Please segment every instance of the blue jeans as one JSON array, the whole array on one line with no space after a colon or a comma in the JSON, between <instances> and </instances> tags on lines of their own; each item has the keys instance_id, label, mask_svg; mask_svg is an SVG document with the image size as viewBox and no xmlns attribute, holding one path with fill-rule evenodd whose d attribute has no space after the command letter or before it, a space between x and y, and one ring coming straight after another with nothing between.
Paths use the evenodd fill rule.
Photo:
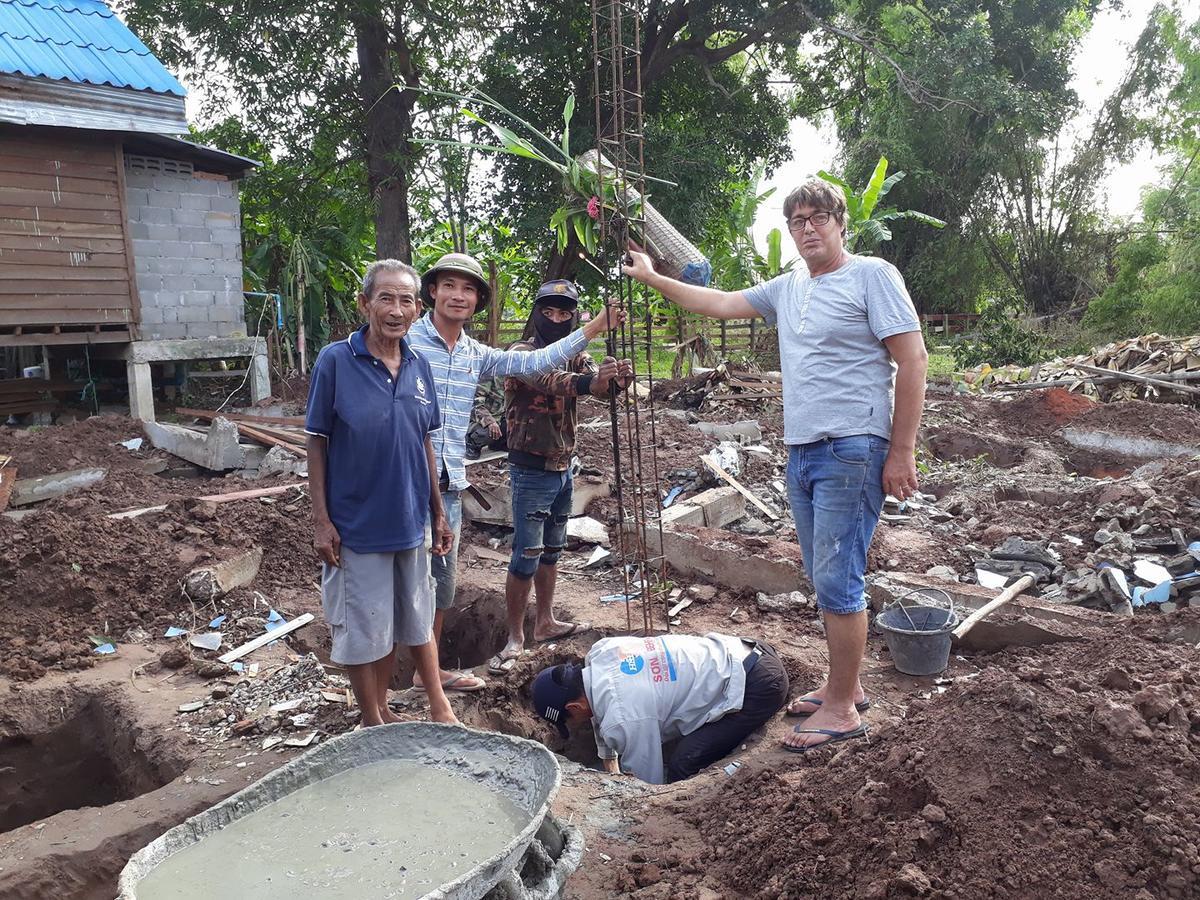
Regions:
<instances>
[{"instance_id":1,"label":"blue jeans","mask_svg":"<svg viewBox=\"0 0 1200 900\"><path fill-rule=\"evenodd\" d=\"M435 609L444 610L453 607L455 598L457 577L457 563L461 533L462 507L460 492L455 490L441 492L444 510L449 526L453 532L453 542L450 552L444 556L431 556L430 570L434 585Z\"/></svg>"},{"instance_id":2,"label":"blue jeans","mask_svg":"<svg viewBox=\"0 0 1200 900\"><path fill-rule=\"evenodd\" d=\"M573 482L569 471L545 471L510 464L514 532L511 559L508 570L515 577L526 580L533 577L539 565L555 565L565 545L567 525L572 505Z\"/></svg>"},{"instance_id":3,"label":"blue jeans","mask_svg":"<svg viewBox=\"0 0 1200 900\"><path fill-rule=\"evenodd\" d=\"M790 502L805 566L816 590L819 608L831 614L861 613L867 606L864 595L867 552L883 505L882 468L890 446L888 440L872 435L860 434L789 446L787 477Z\"/></svg>"}]
</instances>

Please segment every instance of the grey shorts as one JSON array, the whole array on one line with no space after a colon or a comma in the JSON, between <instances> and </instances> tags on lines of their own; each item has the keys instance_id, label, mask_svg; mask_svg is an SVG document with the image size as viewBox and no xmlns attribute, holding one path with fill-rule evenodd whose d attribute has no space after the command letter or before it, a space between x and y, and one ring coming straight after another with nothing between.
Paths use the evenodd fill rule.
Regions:
<instances>
[{"instance_id":1,"label":"grey shorts","mask_svg":"<svg viewBox=\"0 0 1200 900\"><path fill-rule=\"evenodd\" d=\"M332 662L343 665L359 665L373 662L388 655L396 644L419 646L431 640L433 604L430 592L429 551L423 544L409 550L380 553L357 553L342 546L340 567L324 565L322 580L322 607L332 633Z\"/></svg>"}]
</instances>

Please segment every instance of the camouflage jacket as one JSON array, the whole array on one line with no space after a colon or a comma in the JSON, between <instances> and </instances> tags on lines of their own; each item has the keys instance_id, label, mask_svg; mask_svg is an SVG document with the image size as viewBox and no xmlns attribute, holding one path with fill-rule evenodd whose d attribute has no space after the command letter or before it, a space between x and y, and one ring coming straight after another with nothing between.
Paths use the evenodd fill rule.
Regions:
<instances>
[{"instance_id":1,"label":"camouflage jacket","mask_svg":"<svg viewBox=\"0 0 1200 900\"><path fill-rule=\"evenodd\" d=\"M505 379L505 414L507 421L507 441L510 463L552 471L565 471L569 469L575 446L575 433L577 420L576 397L590 393L593 378L599 368L587 352L574 356L564 368L529 376L510 376ZM530 341L517 341L508 349L529 351L536 348Z\"/></svg>"}]
</instances>

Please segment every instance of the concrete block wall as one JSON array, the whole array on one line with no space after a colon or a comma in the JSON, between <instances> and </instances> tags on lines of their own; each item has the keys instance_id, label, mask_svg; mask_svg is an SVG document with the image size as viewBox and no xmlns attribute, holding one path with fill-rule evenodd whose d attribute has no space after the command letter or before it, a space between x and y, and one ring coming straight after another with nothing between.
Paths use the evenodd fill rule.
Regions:
<instances>
[{"instance_id":1,"label":"concrete block wall","mask_svg":"<svg viewBox=\"0 0 1200 900\"><path fill-rule=\"evenodd\" d=\"M243 336L246 332L243 307L240 208L237 181L222 181L187 173L134 171L126 169L126 203L133 248L137 285L141 306L141 337L148 340Z\"/></svg>"}]
</instances>

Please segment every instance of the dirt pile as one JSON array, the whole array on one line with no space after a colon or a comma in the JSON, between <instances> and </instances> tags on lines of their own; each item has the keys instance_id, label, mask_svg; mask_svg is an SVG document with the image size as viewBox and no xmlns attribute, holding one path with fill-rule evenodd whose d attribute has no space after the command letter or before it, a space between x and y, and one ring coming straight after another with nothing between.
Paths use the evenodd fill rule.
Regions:
<instances>
[{"instance_id":1,"label":"dirt pile","mask_svg":"<svg viewBox=\"0 0 1200 900\"><path fill-rule=\"evenodd\" d=\"M713 875L734 895L758 897L977 897L1000 896L1149 898L1195 896L1200 882L1200 670L1193 647L1200 634L1200 612L1189 611L1169 620L1144 620L1101 641L996 655L982 674L910 707L906 719L881 723L871 744L824 750L800 758L796 768L754 773L696 797L687 816L707 840Z\"/></svg>"},{"instance_id":2,"label":"dirt pile","mask_svg":"<svg viewBox=\"0 0 1200 900\"><path fill-rule=\"evenodd\" d=\"M95 661L89 635L101 635L122 642L133 628L159 638L167 625L194 626L192 606L180 596L179 579L193 568L259 546L266 550L255 586L273 601L278 592L310 584L319 570L311 548L311 515L307 495L298 493L218 505L194 500L199 496L287 482L285 477L250 484L239 479L166 477L147 473L147 463L166 458L173 466L183 463L156 450L127 451L116 442L141 434L138 424L124 417L101 416L70 425L34 431L3 430L23 478L94 464L109 470L104 480L82 492L35 505L31 514L17 521L0 516L0 622L0 674L21 679L37 678L49 668L71 669L88 667ZM131 519L108 519L106 514L132 508L166 503L165 511ZM253 597L230 595L228 609L254 606Z\"/></svg>"}]
</instances>

